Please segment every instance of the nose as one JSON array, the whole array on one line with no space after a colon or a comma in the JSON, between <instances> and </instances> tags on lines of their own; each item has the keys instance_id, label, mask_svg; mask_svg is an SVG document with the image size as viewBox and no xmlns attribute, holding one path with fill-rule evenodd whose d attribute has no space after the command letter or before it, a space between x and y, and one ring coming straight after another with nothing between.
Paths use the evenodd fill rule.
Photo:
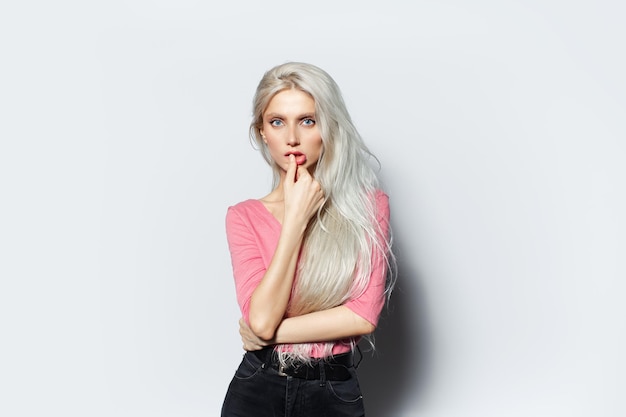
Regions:
<instances>
[{"instance_id":1,"label":"nose","mask_svg":"<svg viewBox=\"0 0 626 417\"><path fill-rule=\"evenodd\" d=\"M287 140L287 144L291 146L297 146L299 143L299 136L297 130L298 129L294 126L289 129L288 134Z\"/></svg>"}]
</instances>

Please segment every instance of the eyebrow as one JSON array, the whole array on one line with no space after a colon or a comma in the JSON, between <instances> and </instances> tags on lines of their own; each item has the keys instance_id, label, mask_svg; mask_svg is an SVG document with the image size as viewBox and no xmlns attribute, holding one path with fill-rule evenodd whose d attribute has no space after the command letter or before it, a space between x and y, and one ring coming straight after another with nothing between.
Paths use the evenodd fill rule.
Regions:
<instances>
[{"instance_id":1,"label":"eyebrow","mask_svg":"<svg viewBox=\"0 0 626 417\"><path fill-rule=\"evenodd\" d=\"M282 114L276 113L268 113L264 115L264 119L275 118L279 118L283 119L285 118ZM315 113L306 113L296 117L296 119L303 120L301 119L311 118L315 118Z\"/></svg>"}]
</instances>

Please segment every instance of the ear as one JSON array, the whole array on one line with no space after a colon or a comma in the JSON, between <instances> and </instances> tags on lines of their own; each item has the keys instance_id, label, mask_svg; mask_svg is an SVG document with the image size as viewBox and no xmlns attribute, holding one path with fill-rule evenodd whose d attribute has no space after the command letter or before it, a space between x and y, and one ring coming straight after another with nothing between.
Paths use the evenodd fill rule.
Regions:
<instances>
[{"instance_id":1,"label":"ear","mask_svg":"<svg viewBox=\"0 0 626 417\"><path fill-rule=\"evenodd\" d=\"M265 144L266 143L267 145L267 141L264 134L264 131L260 129L260 131L259 129L262 138Z\"/></svg>"}]
</instances>

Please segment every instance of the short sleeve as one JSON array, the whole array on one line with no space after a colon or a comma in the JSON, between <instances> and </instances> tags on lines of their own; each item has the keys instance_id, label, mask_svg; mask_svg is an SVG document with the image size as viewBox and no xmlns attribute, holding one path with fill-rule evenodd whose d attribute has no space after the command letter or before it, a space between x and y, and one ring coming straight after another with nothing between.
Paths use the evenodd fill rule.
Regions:
<instances>
[{"instance_id":1,"label":"short sleeve","mask_svg":"<svg viewBox=\"0 0 626 417\"><path fill-rule=\"evenodd\" d=\"M387 272L387 253L383 254L380 250L374 249L372 256L372 265L370 279L368 285L365 290L360 296L345 303L346 307L376 326L381 312L385 302L385 292ZM389 238L389 220L390 214L388 197L384 192L377 190L375 195L376 205L376 217L381 229L379 238L384 249Z\"/></svg>"}]
</instances>

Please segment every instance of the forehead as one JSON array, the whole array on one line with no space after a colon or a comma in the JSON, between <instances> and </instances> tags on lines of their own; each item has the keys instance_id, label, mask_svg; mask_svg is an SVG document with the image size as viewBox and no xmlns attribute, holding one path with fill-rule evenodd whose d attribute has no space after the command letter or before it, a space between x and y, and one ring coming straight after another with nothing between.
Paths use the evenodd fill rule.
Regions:
<instances>
[{"instance_id":1,"label":"forehead","mask_svg":"<svg viewBox=\"0 0 626 417\"><path fill-rule=\"evenodd\" d=\"M275 113L287 116L292 115L299 115L303 113L315 113L315 101L308 93L295 89L289 89L287 90L283 90L274 95L268 104L264 112L264 115L273 114Z\"/></svg>"}]
</instances>

